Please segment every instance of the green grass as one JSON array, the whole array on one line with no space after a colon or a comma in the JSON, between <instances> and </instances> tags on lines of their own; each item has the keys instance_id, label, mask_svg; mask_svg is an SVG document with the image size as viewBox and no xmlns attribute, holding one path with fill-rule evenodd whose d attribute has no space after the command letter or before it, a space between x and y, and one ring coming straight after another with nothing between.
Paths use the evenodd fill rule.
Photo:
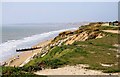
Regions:
<instances>
[{"instance_id":1,"label":"green grass","mask_svg":"<svg viewBox=\"0 0 120 77\"><path fill-rule=\"evenodd\" d=\"M108 26L100 26L99 29L102 30L118 30L118 27Z\"/></svg>"}]
</instances>

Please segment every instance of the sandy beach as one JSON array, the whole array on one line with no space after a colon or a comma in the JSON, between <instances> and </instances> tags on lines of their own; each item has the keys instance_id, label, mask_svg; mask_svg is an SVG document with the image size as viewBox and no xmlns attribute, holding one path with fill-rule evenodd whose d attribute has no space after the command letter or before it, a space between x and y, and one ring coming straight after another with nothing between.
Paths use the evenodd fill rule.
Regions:
<instances>
[{"instance_id":1,"label":"sandy beach","mask_svg":"<svg viewBox=\"0 0 120 77\"><path fill-rule=\"evenodd\" d=\"M31 60L33 56L39 53L40 53L40 52L42 48L40 48L38 49L32 50L23 52L20 54L13 57L6 61L7 64L5 65L8 66L21 67L23 66ZM51 40L48 40L43 42L36 44L38 45L32 46L35 47L43 47L48 44L49 44Z\"/></svg>"}]
</instances>

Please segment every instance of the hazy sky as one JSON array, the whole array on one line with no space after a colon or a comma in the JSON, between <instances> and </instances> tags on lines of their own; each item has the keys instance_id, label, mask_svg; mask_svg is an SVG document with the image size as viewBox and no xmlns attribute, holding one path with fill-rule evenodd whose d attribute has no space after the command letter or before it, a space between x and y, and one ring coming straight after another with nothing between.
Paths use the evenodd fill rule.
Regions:
<instances>
[{"instance_id":1,"label":"hazy sky","mask_svg":"<svg viewBox=\"0 0 120 77\"><path fill-rule=\"evenodd\" d=\"M47 2L49 3L43 2L7 2L2 4L3 20L3 24L8 24L25 23L59 23L64 22L62 23L70 22L74 22L91 21L109 21L118 20L118 3L112 2Z\"/></svg>"}]
</instances>

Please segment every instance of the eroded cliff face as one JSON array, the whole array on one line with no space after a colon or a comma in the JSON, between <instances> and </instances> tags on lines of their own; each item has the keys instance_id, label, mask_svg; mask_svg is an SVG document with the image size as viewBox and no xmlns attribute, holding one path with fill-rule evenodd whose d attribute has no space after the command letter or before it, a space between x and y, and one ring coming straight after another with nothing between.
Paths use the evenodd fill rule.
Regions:
<instances>
[{"instance_id":1,"label":"eroded cliff face","mask_svg":"<svg viewBox=\"0 0 120 77\"><path fill-rule=\"evenodd\" d=\"M90 39L94 39L101 38L104 36L105 36L105 34L99 30L99 26L100 27L102 23L89 23L91 24L80 27L78 30L73 31L69 31L61 32L58 36L53 39L50 45L51 46L58 46L63 45L61 44L67 45L71 44L77 41L85 41Z\"/></svg>"}]
</instances>

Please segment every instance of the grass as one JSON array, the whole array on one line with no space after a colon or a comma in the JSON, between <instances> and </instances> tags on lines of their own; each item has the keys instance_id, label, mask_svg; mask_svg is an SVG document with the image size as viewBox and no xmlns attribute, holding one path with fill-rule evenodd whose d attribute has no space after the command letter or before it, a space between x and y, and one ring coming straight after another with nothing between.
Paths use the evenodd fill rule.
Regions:
<instances>
[{"instance_id":1,"label":"grass","mask_svg":"<svg viewBox=\"0 0 120 77\"><path fill-rule=\"evenodd\" d=\"M88 41L80 42L76 42L73 44L78 45L82 45L80 46L84 45L88 45L86 47L82 47L84 50L89 52L92 54L89 54L87 59L83 61L88 62L86 63L90 65L89 69L104 70L103 72L120 72L120 69L116 68L117 66L118 65L114 66L110 67L111 68L101 66L100 63L109 64L115 64L117 62L117 58L115 57L117 54L117 52L115 51L109 50L110 48L117 49L117 48L112 45L119 43L118 42L117 40L119 40L115 37L119 36L117 34L113 34L107 33L107 36L104 37L99 39L93 39ZM110 55L106 54L109 53L110 53Z\"/></svg>"},{"instance_id":2,"label":"grass","mask_svg":"<svg viewBox=\"0 0 120 77\"><path fill-rule=\"evenodd\" d=\"M118 27L110 26L100 26L99 29L102 30L118 30Z\"/></svg>"}]
</instances>

